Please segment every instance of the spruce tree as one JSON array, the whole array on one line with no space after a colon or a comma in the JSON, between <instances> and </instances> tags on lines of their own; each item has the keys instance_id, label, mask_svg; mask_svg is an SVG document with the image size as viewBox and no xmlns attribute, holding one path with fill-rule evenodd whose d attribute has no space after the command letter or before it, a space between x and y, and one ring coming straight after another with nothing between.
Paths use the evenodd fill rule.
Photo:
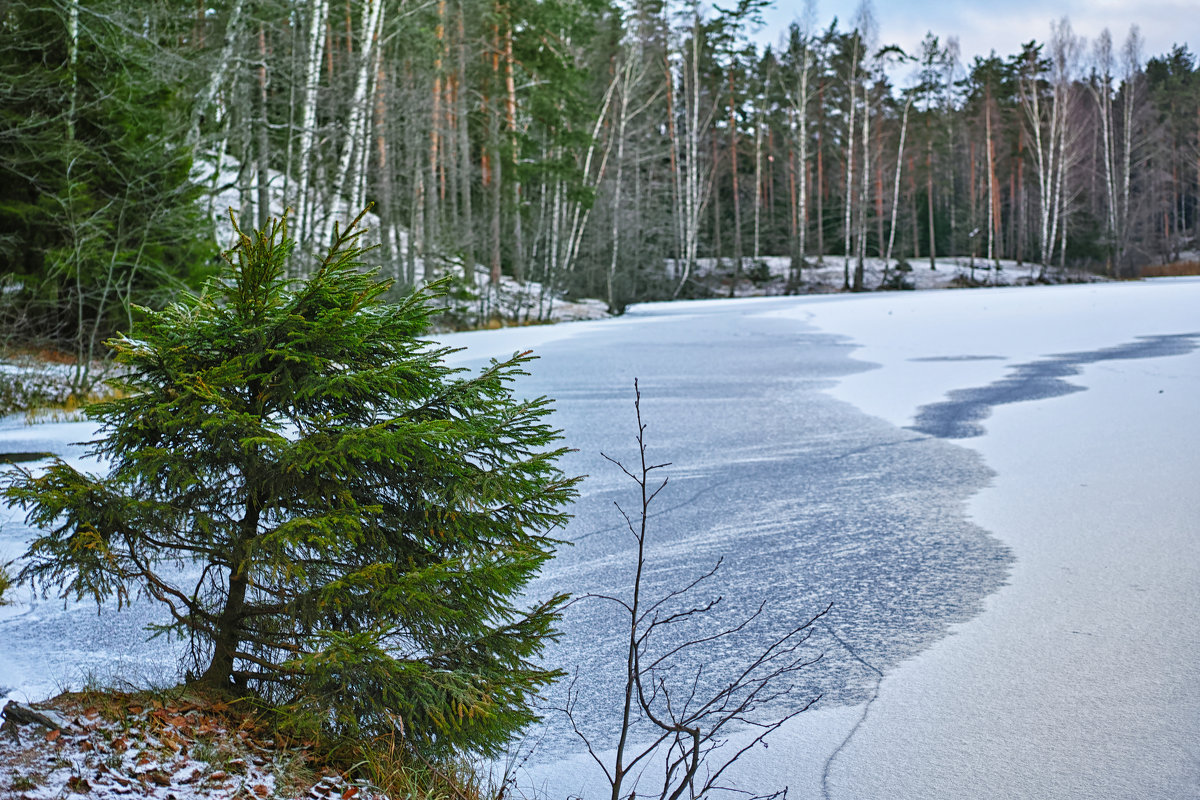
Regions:
<instances>
[{"instance_id":1,"label":"spruce tree","mask_svg":"<svg viewBox=\"0 0 1200 800\"><path fill-rule=\"evenodd\" d=\"M518 400L511 385L530 356L526 352L470 375L443 363L448 350L419 339L431 312L429 291L392 305L381 300L390 285L364 270L354 224L335 237L314 275L302 282L288 280L286 221L249 236L241 233L221 278L159 312L141 309L144 320L134 333L110 341L127 373L119 380L120 397L87 409L103 432L90 451L110 464L108 475L83 474L60 460L43 474L23 473L2 492L42 531L28 552L24 577L100 603L140 593L164 604L171 619L158 630L187 637L195 682L252 692L278 705L303 710L334 734L363 737L401 729L409 745L431 756L459 750L493 754L533 718L532 696L558 674L533 662L551 636L562 596L523 608L517 596L558 544L549 534L564 521L576 481L557 470L559 433L547 425L548 399Z\"/></svg>"}]
</instances>

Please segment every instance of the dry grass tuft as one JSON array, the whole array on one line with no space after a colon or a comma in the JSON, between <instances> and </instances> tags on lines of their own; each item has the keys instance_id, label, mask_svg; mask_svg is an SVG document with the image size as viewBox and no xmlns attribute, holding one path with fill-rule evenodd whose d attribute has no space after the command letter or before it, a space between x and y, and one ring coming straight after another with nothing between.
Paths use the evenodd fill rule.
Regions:
<instances>
[{"instance_id":1,"label":"dry grass tuft","mask_svg":"<svg viewBox=\"0 0 1200 800\"><path fill-rule=\"evenodd\" d=\"M376 740L362 747L359 753L361 767L365 778L390 798L410 798L414 800L483 800L502 796L502 792L486 790L484 781L468 762L433 764L408 751L396 737L386 739Z\"/></svg>"}]
</instances>

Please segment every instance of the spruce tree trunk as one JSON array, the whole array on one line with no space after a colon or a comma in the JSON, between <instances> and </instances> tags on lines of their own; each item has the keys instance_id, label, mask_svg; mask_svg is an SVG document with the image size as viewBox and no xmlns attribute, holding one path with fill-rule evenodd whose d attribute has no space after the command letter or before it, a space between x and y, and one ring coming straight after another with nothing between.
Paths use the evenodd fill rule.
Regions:
<instances>
[{"instance_id":1,"label":"spruce tree trunk","mask_svg":"<svg viewBox=\"0 0 1200 800\"><path fill-rule=\"evenodd\" d=\"M920 242L919 231L919 212L915 173L915 161L910 157L909 162L909 214L911 227L912 259L914 263L921 258L919 246Z\"/></svg>"},{"instance_id":2,"label":"spruce tree trunk","mask_svg":"<svg viewBox=\"0 0 1200 800\"><path fill-rule=\"evenodd\" d=\"M971 279L974 280L975 259L977 255L978 239L978 192L976 184L978 169L975 138L971 137L969 148L969 161L968 188L970 199L970 222L972 233L969 238L969 264L971 272Z\"/></svg>"},{"instance_id":3,"label":"spruce tree trunk","mask_svg":"<svg viewBox=\"0 0 1200 800\"><path fill-rule=\"evenodd\" d=\"M501 277L501 224L502 204L500 153L499 142L499 113L494 107L490 107L485 98L484 104L488 114L488 134L487 145L491 151L485 171L490 168L490 176L484 179L490 187L491 213L491 235L490 282L494 288L499 284ZM499 52L500 48L498 25L493 25L491 66L492 70L492 85L497 86L500 82Z\"/></svg>"},{"instance_id":4,"label":"spruce tree trunk","mask_svg":"<svg viewBox=\"0 0 1200 800\"><path fill-rule=\"evenodd\" d=\"M490 262L490 282L495 286L499 284L501 277L502 254L501 249L501 217L502 205L501 182L501 171L499 153L494 151L489 161L491 197L490 243L491 247ZM494 112L491 117L491 131L494 136L498 136L498 128Z\"/></svg>"},{"instance_id":5,"label":"spruce tree trunk","mask_svg":"<svg viewBox=\"0 0 1200 800\"><path fill-rule=\"evenodd\" d=\"M443 106L445 36L446 0L439 0L437 4L437 21L435 31L436 38L432 85L430 92L431 102L426 200L426 239L427 243L423 277L427 282L433 280L436 274L433 253L434 248L440 240L441 214L441 201L444 196L444 167L442 163L445 112Z\"/></svg>"},{"instance_id":6,"label":"spruce tree trunk","mask_svg":"<svg viewBox=\"0 0 1200 800\"><path fill-rule=\"evenodd\" d=\"M215 688L228 688L232 680L237 650L242 638L242 623L244 618L249 577L246 570L249 562L250 543L257 534L262 510L256 501L251 500L247 505L245 514L239 526L240 537L230 551L231 561L225 605L217 619L213 636L213 653L209 665L200 678L201 684Z\"/></svg>"},{"instance_id":7,"label":"spruce tree trunk","mask_svg":"<svg viewBox=\"0 0 1200 800\"><path fill-rule=\"evenodd\" d=\"M787 283L789 287L797 284L800 268L799 223L798 188L797 184L798 176L797 172L798 168L796 154L793 144L788 143L788 191L789 245L790 259ZM794 121L791 126L794 131Z\"/></svg>"},{"instance_id":8,"label":"spruce tree trunk","mask_svg":"<svg viewBox=\"0 0 1200 800\"><path fill-rule=\"evenodd\" d=\"M712 207L713 215L713 239L714 269L720 271L722 264L723 249L722 234L722 218L720 198L720 192L714 190ZM710 137L711 156L714 172L717 170L718 161L717 136L715 130Z\"/></svg>"}]
</instances>

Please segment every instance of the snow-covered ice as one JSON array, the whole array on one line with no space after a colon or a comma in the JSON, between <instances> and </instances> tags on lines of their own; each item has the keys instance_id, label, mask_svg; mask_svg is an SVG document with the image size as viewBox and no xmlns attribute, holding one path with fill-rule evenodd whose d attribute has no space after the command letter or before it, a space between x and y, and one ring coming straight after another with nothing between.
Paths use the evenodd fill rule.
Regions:
<instances>
[{"instance_id":1,"label":"snow-covered ice","mask_svg":"<svg viewBox=\"0 0 1200 800\"><path fill-rule=\"evenodd\" d=\"M469 347L451 360L467 367L533 347L541 356L521 390L554 397L572 454L566 469L590 474L567 537L576 543L551 564L536 591L622 589L629 556L611 505L630 488L597 454L627 458L632 437L632 377L641 377L650 450L675 464L657 517L652 588L662 588L726 555L724 593L735 608L767 592L776 611L791 619L833 598L841 604L818 645L828 651L810 686L826 698L745 759L738 780L752 790L790 789L790 797L1170 798L1200 796L1200 495L1200 430L1195 411L1200 379L1200 330L1200 279L1168 279L1133 283L715 301L637 306L618 320L438 336L444 344ZM96 614L50 602L38 607L58 628L24 629L28 607L0 620L0 683L26 695L63 676L71 654L10 652L5 642L83 628ZM545 797L599 796L603 779L586 755L552 730L522 785L542 787ZM557 656L599 674L615 623L601 612L572 610ZM78 455L63 443L90 437L83 427L23 429L14 422L0 429L0 447ZM601 676L584 700L596 734L604 736L606 684ZM0 558L16 555L21 538L0 530Z\"/></svg>"},{"instance_id":2,"label":"snow-covered ice","mask_svg":"<svg viewBox=\"0 0 1200 800\"><path fill-rule=\"evenodd\" d=\"M977 419L970 437L952 440L978 453L995 475L967 504L968 517L1010 548L1014 558L1004 586L984 600L980 615L951 625L948 635L887 669L870 701L826 705L790 721L767 749L749 753L737 777L746 788L761 792L788 786L792 797L853 798L1176 798L1200 796L1200 531L1200 497L1193 485L1200 468L1200 427L1194 414L1200 382L1200 280L1182 279L1138 283L802 298L782 306L764 301L762 316L803 322L852 341L855 357L874 368L843 375L824 391L902 429L922 429L921 419L956 399ZM603 777L584 754L532 769L529 784L551 796L598 796L604 792ZM635 308L635 314L704 315L705 305Z\"/></svg>"},{"instance_id":3,"label":"snow-covered ice","mask_svg":"<svg viewBox=\"0 0 1200 800\"><path fill-rule=\"evenodd\" d=\"M1195 415L1200 383L1200 353L1193 351L1164 358L1096 360L1068 381L1087 390L1047 399L994 405L979 437L961 441L979 452L998 476L969 503L971 518L1013 548L1016 560L1007 585L987 600L985 612L885 678L865 720L831 766L826 794L833 797L1114 798L1200 797L1200 493L1194 487L1200 468L1200 426ZM845 332L863 347L855 355L882 366L844 379L833 393L900 425L912 424L918 408L959 390L1000 381L1017 365L1064 353L1095 353L1157 336L1200 334L1200 280L1178 280L912 296L901 305L876 296L862 302L821 304L803 311L821 329ZM918 361L914 358L1000 355L1004 360Z\"/></svg>"}]
</instances>

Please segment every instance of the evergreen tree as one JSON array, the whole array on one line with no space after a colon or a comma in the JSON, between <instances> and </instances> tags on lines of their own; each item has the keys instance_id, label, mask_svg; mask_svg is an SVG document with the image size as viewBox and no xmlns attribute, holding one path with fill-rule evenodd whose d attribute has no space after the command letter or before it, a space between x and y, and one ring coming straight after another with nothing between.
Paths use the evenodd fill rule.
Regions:
<instances>
[{"instance_id":1,"label":"evergreen tree","mask_svg":"<svg viewBox=\"0 0 1200 800\"><path fill-rule=\"evenodd\" d=\"M215 259L215 250L206 240L210 229L198 200L201 191L190 182L191 152L182 143L187 95L181 84L187 67L164 51L157 40L172 38L150 24L152 19L114 2L87 4L7 3L0 15L0 237L0 274L12 280L0 306L0 330L74 352L81 365L73 389L88 389L86 366L103 340L128 321L131 302L159 306L185 283L196 284Z\"/></svg>"},{"instance_id":2,"label":"evergreen tree","mask_svg":"<svg viewBox=\"0 0 1200 800\"><path fill-rule=\"evenodd\" d=\"M301 284L287 280L287 225L278 222L251 237L241 234L223 277L160 312L147 311L136 333L109 342L128 371L120 383L123 397L88 409L104 433L91 452L112 465L108 476L87 475L60 461L40 475L24 472L2 490L44 532L32 544L24 577L100 603L139 592L165 605L172 619L157 631L187 636L198 682L213 687L247 689L272 702L307 712L333 733L365 738L399 728L410 745L433 756L455 750L495 753L533 716L532 695L558 675L532 662L551 636L561 596L522 610L515 599L558 544L547 533L564 522L575 482L556 469L558 433L547 425L548 400L516 400L510 385L530 356L523 353L468 377L442 363L447 350L418 339L431 312L428 291L392 306L380 299L390 286L362 270L355 225L338 234L312 277Z\"/></svg>"}]
</instances>

